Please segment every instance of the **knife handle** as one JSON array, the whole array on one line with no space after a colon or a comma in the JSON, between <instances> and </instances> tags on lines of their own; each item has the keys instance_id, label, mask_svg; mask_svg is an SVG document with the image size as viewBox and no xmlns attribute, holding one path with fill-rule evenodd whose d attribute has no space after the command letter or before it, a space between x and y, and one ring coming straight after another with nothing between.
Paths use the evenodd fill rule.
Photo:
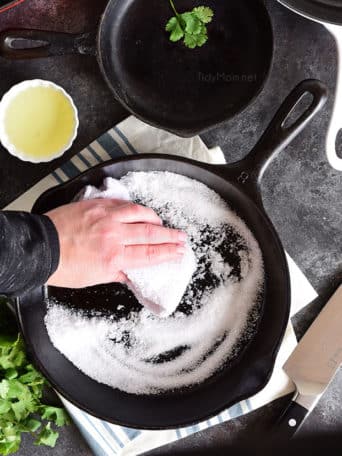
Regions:
<instances>
[{"instance_id":1,"label":"knife handle","mask_svg":"<svg viewBox=\"0 0 342 456\"><path fill-rule=\"evenodd\" d=\"M294 400L292 400L289 405L279 419L276 424L276 428L281 437L288 439L294 436L294 435L298 430L308 414L309 410L298 403Z\"/></svg>"}]
</instances>

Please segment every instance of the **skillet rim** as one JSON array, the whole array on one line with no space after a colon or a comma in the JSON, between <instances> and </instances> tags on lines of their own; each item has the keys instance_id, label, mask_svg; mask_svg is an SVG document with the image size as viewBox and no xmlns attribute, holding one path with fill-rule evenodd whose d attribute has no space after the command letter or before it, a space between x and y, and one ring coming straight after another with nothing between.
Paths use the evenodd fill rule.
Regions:
<instances>
[{"instance_id":1,"label":"skillet rim","mask_svg":"<svg viewBox=\"0 0 342 456\"><path fill-rule=\"evenodd\" d=\"M333 24L337 25L342 26L342 8L341 6L340 19L336 19L333 11L329 10L333 8L327 4L326 6L319 4L312 6L310 12L310 6L306 7L298 6L298 0L278 0L279 3L294 13L298 14L305 18L319 23L323 25L328 24ZM313 12L313 8L315 8Z\"/></svg>"}]
</instances>

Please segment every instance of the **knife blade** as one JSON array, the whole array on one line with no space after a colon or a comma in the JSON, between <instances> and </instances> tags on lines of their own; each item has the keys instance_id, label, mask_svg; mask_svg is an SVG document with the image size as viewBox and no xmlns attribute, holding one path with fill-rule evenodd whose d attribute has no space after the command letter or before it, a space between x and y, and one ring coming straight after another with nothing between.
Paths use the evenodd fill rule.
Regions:
<instances>
[{"instance_id":1,"label":"knife blade","mask_svg":"<svg viewBox=\"0 0 342 456\"><path fill-rule=\"evenodd\" d=\"M294 383L296 387L296 392L290 404L278 421L277 426L280 432L290 438L297 432L324 392L342 363L342 284L337 290L314 321L284 365L283 369Z\"/></svg>"}]
</instances>

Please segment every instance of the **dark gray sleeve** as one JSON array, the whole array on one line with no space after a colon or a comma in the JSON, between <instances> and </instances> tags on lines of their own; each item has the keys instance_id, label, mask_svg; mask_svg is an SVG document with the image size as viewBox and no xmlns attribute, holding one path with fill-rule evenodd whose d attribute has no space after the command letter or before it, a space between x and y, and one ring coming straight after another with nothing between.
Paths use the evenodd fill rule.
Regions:
<instances>
[{"instance_id":1,"label":"dark gray sleeve","mask_svg":"<svg viewBox=\"0 0 342 456\"><path fill-rule=\"evenodd\" d=\"M18 296L38 286L45 284L48 279L57 268L60 254L58 234L54 225L48 217L43 215L36 215L24 212L8 211L0 212L0 293L12 297Z\"/></svg>"}]
</instances>

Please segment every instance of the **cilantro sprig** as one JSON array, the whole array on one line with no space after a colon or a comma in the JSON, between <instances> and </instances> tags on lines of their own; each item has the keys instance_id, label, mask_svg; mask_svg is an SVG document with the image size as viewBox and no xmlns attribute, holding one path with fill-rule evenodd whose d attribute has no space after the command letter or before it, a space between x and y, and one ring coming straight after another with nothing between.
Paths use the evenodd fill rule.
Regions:
<instances>
[{"instance_id":1,"label":"cilantro sprig","mask_svg":"<svg viewBox=\"0 0 342 456\"><path fill-rule=\"evenodd\" d=\"M24 342L17 330L15 321L6 305L6 301L0 298L0 454L5 456L17 452L20 446L22 433L30 433L35 439L35 445L43 445L54 447L59 434L52 426L52 423L59 427L69 423L69 418L63 408L46 405L42 402L43 390L47 382L44 378L27 359Z\"/></svg>"},{"instance_id":2,"label":"cilantro sprig","mask_svg":"<svg viewBox=\"0 0 342 456\"><path fill-rule=\"evenodd\" d=\"M209 7L201 6L195 7L192 11L186 12L180 14L176 9L173 0L169 0L171 7L175 14L166 24L165 30L170 33L169 39L173 42L176 42L183 39L184 45L191 49L202 46L208 41L207 24L212 21L214 14L213 10Z\"/></svg>"}]
</instances>

